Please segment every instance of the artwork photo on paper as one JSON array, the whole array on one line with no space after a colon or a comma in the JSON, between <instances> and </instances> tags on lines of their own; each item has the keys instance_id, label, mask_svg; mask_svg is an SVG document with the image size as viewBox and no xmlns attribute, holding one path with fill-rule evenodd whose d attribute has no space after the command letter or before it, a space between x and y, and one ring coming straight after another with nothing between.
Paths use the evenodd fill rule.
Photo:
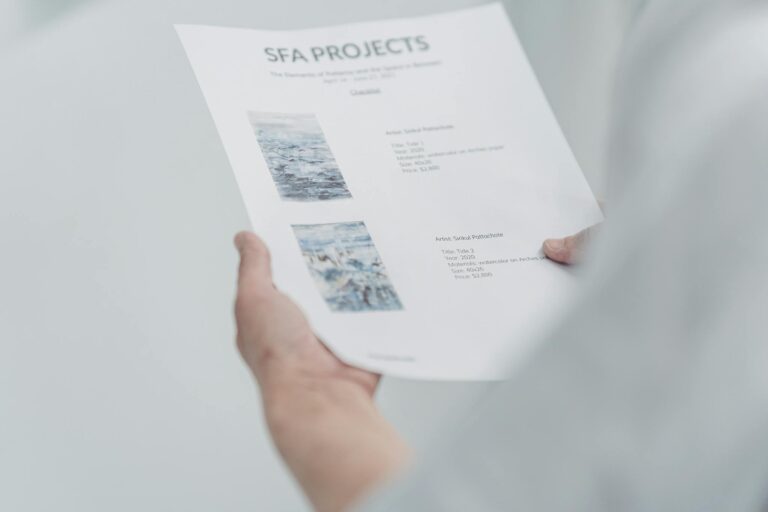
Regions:
<instances>
[{"instance_id":1,"label":"artwork photo on paper","mask_svg":"<svg viewBox=\"0 0 768 512\"><path fill-rule=\"evenodd\" d=\"M314 114L294 113L271 113L248 111L249 120L279 194L283 200L294 201L320 201L352 198L351 194L318 121Z\"/></svg>"},{"instance_id":2,"label":"artwork photo on paper","mask_svg":"<svg viewBox=\"0 0 768 512\"><path fill-rule=\"evenodd\" d=\"M361 222L345 222L339 223L304 225L293 225L292 227L299 244L303 257L317 288L331 310L336 312L386 311L401 310L403 306L365 224Z\"/></svg>"}]
</instances>

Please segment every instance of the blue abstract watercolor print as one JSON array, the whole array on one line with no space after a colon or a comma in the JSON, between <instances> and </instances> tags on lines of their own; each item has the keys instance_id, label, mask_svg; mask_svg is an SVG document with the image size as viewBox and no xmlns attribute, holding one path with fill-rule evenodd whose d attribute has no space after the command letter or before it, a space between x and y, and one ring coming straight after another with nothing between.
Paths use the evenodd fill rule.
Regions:
<instances>
[{"instance_id":1,"label":"blue abstract watercolor print","mask_svg":"<svg viewBox=\"0 0 768 512\"><path fill-rule=\"evenodd\" d=\"M317 201L349 198L353 197L349 191L316 117L311 114L296 114L249 112L249 119L275 184L282 199L296 201Z\"/></svg>"},{"instance_id":2,"label":"blue abstract watercolor print","mask_svg":"<svg viewBox=\"0 0 768 512\"><path fill-rule=\"evenodd\" d=\"M404 308L391 282L378 252L363 221L342 223L292 226L308 268L321 294L332 311L344 312L399 310Z\"/></svg>"}]
</instances>

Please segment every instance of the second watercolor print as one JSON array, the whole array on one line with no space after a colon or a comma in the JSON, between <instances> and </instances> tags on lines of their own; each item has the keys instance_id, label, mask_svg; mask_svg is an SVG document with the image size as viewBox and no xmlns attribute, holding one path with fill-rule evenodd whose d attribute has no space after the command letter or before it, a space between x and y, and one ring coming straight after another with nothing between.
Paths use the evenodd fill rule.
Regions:
<instances>
[{"instance_id":1,"label":"second watercolor print","mask_svg":"<svg viewBox=\"0 0 768 512\"><path fill-rule=\"evenodd\" d=\"M337 312L382 311L403 309L402 303L391 282L386 269L363 221L338 223L306 225L292 225L303 256L317 287L331 310Z\"/></svg>"}]
</instances>

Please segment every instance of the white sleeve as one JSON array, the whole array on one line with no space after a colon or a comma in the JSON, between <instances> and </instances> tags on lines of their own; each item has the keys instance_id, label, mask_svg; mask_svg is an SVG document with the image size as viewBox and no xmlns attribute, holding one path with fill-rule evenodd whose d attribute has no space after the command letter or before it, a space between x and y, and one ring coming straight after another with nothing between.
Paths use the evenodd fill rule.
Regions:
<instances>
[{"instance_id":1,"label":"white sleeve","mask_svg":"<svg viewBox=\"0 0 768 512\"><path fill-rule=\"evenodd\" d=\"M360 508L366 512L437 511L502 511L547 512L758 510L768 496L768 103L768 52L752 43L768 36L763 22L756 38L740 25L738 39L728 30L712 35L723 39L672 72L677 78L657 90L644 119L639 112L632 119L651 131L641 140L623 139L617 147L638 145L622 192L593 252L581 300L512 379L495 387L421 464ZM636 134L634 129L618 126L619 133ZM742 6L761 4L765 14L765 2L741 2Z\"/></svg>"}]
</instances>

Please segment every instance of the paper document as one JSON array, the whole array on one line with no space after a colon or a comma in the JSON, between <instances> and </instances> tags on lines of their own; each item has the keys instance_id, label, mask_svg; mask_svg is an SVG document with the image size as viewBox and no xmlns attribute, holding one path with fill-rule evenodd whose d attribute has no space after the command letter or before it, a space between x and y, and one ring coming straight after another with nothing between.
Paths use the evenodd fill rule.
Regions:
<instances>
[{"instance_id":1,"label":"paper document","mask_svg":"<svg viewBox=\"0 0 768 512\"><path fill-rule=\"evenodd\" d=\"M501 5L495 4L440 15L293 31L272 31L185 25L176 27L208 104L232 166L255 231L271 247L275 285L300 304L320 338L346 363L392 375L440 379L500 379L530 350L538 332L547 328L573 278L567 270L545 259L540 248L545 238L569 234L602 220L601 212L566 142Z\"/></svg>"}]
</instances>

